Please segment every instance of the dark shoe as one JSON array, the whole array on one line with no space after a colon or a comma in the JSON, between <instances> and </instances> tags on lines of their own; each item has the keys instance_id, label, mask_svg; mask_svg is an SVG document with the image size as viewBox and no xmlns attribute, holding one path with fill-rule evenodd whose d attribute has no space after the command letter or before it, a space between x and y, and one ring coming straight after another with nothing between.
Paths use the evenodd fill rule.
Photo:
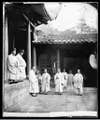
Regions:
<instances>
[{"instance_id":1,"label":"dark shoe","mask_svg":"<svg viewBox=\"0 0 100 120\"><path fill-rule=\"evenodd\" d=\"M37 94L32 93L28 93L33 97L37 96L35 95Z\"/></svg>"},{"instance_id":2,"label":"dark shoe","mask_svg":"<svg viewBox=\"0 0 100 120\"><path fill-rule=\"evenodd\" d=\"M62 95L62 93L59 93L59 95Z\"/></svg>"},{"instance_id":3,"label":"dark shoe","mask_svg":"<svg viewBox=\"0 0 100 120\"><path fill-rule=\"evenodd\" d=\"M82 96L82 94L77 94L78 96Z\"/></svg>"},{"instance_id":4,"label":"dark shoe","mask_svg":"<svg viewBox=\"0 0 100 120\"><path fill-rule=\"evenodd\" d=\"M56 92L56 95L60 95L60 93L58 92Z\"/></svg>"},{"instance_id":5,"label":"dark shoe","mask_svg":"<svg viewBox=\"0 0 100 120\"><path fill-rule=\"evenodd\" d=\"M79 94L81 96L84 94Z\"/></svg>"},{"instance_id":6,"label":"dark shoe","mask_svg":"<svg viewBox=\"0 0 100 120\"><path fill-rule=\"evenodd\" d=\"M8 81L9 84L12 84L12 81Z\"/></svg>"},{"instance_id":7,"label":"dark shoe","mask_svg":"<svg viewBox=\"0 0 100 120\"><path fill-rule=\"evenodd\" d=\"M42 92L39 92L39 94L42 94Z\"/></svg>"},{"instance_id":8,"label":"dark shoe","mask_svg":"<svg viewBox=\"0 0 100 120\"><path fill-rule=\"evenodd\" d=\"M14 83L14 80L9 80L8 83L10 84Z\"/></svg>"},{"instance_id":9,"label":"dark shoe","mask_svg":"<svg viewBox=\"0 0 100 120\"><path fill-rule=\"evenodd\" d=\"M32 93L28 93L31 95L32 97Z\"/></svg>"}]
</instances>

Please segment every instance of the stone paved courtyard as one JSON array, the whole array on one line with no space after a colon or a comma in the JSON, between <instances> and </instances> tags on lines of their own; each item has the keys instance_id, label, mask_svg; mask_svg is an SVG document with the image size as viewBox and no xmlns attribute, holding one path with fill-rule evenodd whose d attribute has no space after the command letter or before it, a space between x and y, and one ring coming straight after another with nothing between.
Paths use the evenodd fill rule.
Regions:
<instances>
[{"instance_id":1,"label":"stone paved courtyard","mask_svg":"<svg viewBox=\"0 0 100 120\"><path fill-rule=\"evenodd\" d=\"M51 89L51 92L47 95L39 94L37 97L33 97L29 95L29 81L27 80L23 81L25 82L21 82L14 84L9 84L5 83L4 88L4 112L24 112L37 113L54 112L62 112L79 111L97 111L97 92L96 88L84 88L84 94L85 95L81 96L76 95L74 91L70 89L68 89L64 91L63 95L55 95L54 90L54 88Z\"/></svg>"}]
</instances>

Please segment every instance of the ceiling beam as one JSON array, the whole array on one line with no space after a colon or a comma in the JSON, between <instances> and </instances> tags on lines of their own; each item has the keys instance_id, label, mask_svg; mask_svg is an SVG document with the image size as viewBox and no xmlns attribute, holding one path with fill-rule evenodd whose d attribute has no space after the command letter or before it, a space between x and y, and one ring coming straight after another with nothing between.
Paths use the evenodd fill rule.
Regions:
<instances>
[{"instance_id":1,"label":"ceiling beam","mask_svg":"<svg viewBox=\"0 0 100 120\"><path fill-rule=\"evenodd\" d=\"M30 22L31 25L34 29L36 27L29 19L25 14L23 14L24 18L29 22Z\"/></svg>"}]
</instances>

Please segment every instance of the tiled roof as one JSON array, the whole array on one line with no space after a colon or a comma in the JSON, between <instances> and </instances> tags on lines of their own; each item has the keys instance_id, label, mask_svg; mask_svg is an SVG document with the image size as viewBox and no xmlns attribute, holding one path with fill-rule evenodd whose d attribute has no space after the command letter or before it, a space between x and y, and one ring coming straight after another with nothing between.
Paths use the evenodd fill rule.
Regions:
<instances>
[{"instance_id":1,"label":"tiled roof","mask_svg":"<svg viewBox=\"0 0 100 120\"><path fill-rule=\"evenodd\" d=\"M95 43L97 40L97 33L98 33L96 29L89 26L84 22L82 22L72 28L68 29L67 29L64 31L60 31L57 29L52 28L51 24L38 26L36 30L37 39L34 41L33 42L33 43L40 44L46 44L44 43L49 44L66 44L70 43L68 44L77 43L92 43L90 42Z\"/></svg>"},{"instance_id":2,"label":"tiled roof","mask_svg":"<svg viewBox=\"0 0 100 120\"><path fill-rule=\"evenodd\" d=\"M24 26L23 17L27 16L28 19L36 26L37 26L43 23L46 24L48 24L46 23L50 20L52 20L47 11L43 3L31 4L25 4L22 2L18 3L14 3L6 4L6 11L9 19L10 19L16 22L17 23L18 22L19 24L18 19L19 21L23 20L22 21L20 24L21 25L23 24ZM17 22L16 21L17 18Z\"/></svg>"},{"instance_id":3,"label":"tiled roof","mask_svg":"<svg viewBox=\"0 0 100 120\"><path fill-rule=\"evenodd\" d=\"M69 38L62 36L38 36L36 41L35 39L33 42L35 44L65 44L80 43L87 43L85 42L90 43L92 43L90 42L95 43L96 43L97 39L97 35L91 35L93 36L89 35L88 36L86 35L80 35L82 36L78 35L76 36L71 38L70 36Z\"/></svg>"}]
</instances>

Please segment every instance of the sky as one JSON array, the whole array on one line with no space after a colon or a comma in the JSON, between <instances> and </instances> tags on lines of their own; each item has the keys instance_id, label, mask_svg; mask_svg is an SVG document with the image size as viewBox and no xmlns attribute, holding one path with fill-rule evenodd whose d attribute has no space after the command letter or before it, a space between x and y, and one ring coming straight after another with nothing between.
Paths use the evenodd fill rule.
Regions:
<instances>
[{"instance_id":1,"label":"sky","mask_svg":"<svg viewBox=\"0 0 100 120\"><path fill-rule=\"evenodd\" d=\"M53 17L57 15L58 14L57 18L54 20L50 22L49 23L49 24L51 27L60 31L64 31L71 28L76 26L80 23L80 19L84 18L85 21L87 25L93 28L98 29L98 11L94 7L90 5L85 3L70 2L66 2L61 4L57 3L45 3L45 6L50 15L54 16Z\"/></svg>"}]
</instances>

